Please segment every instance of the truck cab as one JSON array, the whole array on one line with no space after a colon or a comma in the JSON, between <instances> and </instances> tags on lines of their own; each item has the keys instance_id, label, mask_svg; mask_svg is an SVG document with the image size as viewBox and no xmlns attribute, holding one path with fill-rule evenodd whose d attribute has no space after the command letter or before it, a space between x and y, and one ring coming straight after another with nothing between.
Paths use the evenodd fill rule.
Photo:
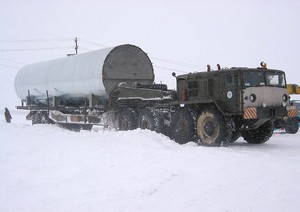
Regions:
<instances>
[{"instance_id":1,"label":"truck cab","mask_svg":"<svg viewBox=\"0 0 300 212\"><path fill-rule=\"evenodd\" d=\"M201 118L201 114L212 113L211 117L217 116L219 120L214 122L215 125L222 120L224 126L224 133L230 134L231 138L225 138L230 141L237 140L232 138L242 135L247 142L252 143L263 143L272 135L274 124L282 122L289 116L297 116L298 112L297 108L289 105L290 104L284 71L279 70L260 68L233 67L214 71L198 72L177 76L177 82L178 104L186 108L193 113L194 119L197 120L195 127L199 137L203 140L208 139L208 144L215 143L214 139L209 136L205 132L199 133L201 127L209 127L201 122L207 119ZM259 136L256 132L267 131L268 135Z\"/></svg>"}]
</instances>

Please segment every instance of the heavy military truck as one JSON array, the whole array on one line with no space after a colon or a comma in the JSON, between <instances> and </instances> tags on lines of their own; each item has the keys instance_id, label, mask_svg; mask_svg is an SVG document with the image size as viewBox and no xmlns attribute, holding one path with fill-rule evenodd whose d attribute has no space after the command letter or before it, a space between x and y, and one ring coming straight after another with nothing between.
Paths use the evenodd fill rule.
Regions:
<instances>
[{"instance_id":1,"label":"heavy military truck","mask_svg":"<svg viewBox=\"0 0 300 212\"><path fill-rule=\"evenodd\" d=\"M179 96L178 105L172 117L171 126L171 137L181 143L187 140L198 139L203 143L212 146L219 145L223 142L235 142L241 135L248 143L255 144L265 143L272 135L274 126L278 127L283 126L288 117L293 117L298 115L298 108L290 105L288 93L286 86L285 74L284 71L261 68L252 68L234 67L234 68L205 72L200 72L177 76L177 92Z\"/></svg>"},{"instance_id":2,"label":"heavy military truck","mask_svg":"<svg viewBox=\"0 0 300 212\"><path fill-rule=\"evenodd\" d=\"M168 90L167 85L154 83L154 73L152 64L146 53L138 47L128 44L51 61L44 62L26 66L20 70L15 79L15 90L22 102L18 109L30 110L27 119L31 119L33 124L42 123L54 123L70 129L91 129L94 124L116 128L120 130L132 130L138 128L147 129L168 135L172 139L181 144L190 141L199 141L205 145L212 146L219 146L222 142L226 143L233 142L241 136L249 143L254 144L264 143L273 135L273 126L282 124L288 116L294 116L298 113L295 107L290 106L284 71L267 69L234 68L211 71L198 72L177 76L173 74L176 78L177 84L177 90Z\"/></svg>"}]
</instances>

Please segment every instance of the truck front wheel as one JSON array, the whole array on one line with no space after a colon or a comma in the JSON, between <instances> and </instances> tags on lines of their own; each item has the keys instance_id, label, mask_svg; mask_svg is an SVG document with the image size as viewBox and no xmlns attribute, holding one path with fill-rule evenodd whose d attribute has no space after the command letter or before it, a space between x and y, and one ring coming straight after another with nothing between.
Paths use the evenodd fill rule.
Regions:
<instances>
[{"instance_id":1,"label":"truck front wheel","mask_svg":"<svg viewBox=\"0 0 300 212\"><path fill-rule=\"evenodd\" d=\"M273 123L269 121L265 123L257 129L255 130L246 130L241 132L243 138L250 144L260 144L264 143L269 140L269 138L273 135L274 127Z\"/></svg>"},{"instance_id":2,"label":"truck front wheel","mask_svg":"<svg viewBox=\"0 0 300 212\"><path fill-rule=\"evenodd\" d=\"M171 137L173 139L178 143L181 144L187 143L188 141L192 141L194 136L195 130L195 121L192 114L186 109L181 108L177 110L176 111L172 117L170 125Z\"/></svg>"},{"instance_id":3,"label":"truck front wheel","mask_svg":"<svg viewBox=\"0 0 300 212\"><path fill-rule=\"evenodd\" d=\"M205 110L203 111L202 111L197 120L197 133L201 143L208 146L220 146L221 142L229 142L231 138L232 131L228 128L224 119L218 111L214 110Z\"/></svg>"},{"instance_id":4,"label":"truck front wheel","mask_svg":"<svg viewBox=\"0 0 300 212\"><path fill-rule=\"evenodd\" d=\"M297 118L291 118L289 117L286 122L286 126L285 127L286 133L290 134L294 134L297 133L299 128Z\"/></svg>"}]
</instances>

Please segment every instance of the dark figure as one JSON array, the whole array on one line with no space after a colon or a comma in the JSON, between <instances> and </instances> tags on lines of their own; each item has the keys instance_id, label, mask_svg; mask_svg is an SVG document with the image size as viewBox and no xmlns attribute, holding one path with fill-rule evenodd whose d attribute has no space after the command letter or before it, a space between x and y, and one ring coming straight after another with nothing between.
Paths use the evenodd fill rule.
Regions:
<instances>
[{"instance_id":1,"label":"dark figure","mask_svg":"<svg viewBox=\"0 0 300 212\"><path fill-rule=\"evenodd\" d=\"M4 111L5 118L7 123L11 123L11 119L12 119L10 112L7 107L6 109L5 107L5 113Z\"/></svg>"}]
</instances>

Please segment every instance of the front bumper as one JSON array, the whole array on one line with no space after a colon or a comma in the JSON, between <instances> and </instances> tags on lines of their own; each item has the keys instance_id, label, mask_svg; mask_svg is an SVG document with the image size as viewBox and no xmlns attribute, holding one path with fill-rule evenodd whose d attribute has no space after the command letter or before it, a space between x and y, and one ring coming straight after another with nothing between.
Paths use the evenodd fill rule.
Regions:
<instances>
[{"instance_id":1,"label":"front bumper","mask_svg":"<svg viewBox=\"0 0 300 212\"><path fill-rule=\"evenodd\" d=\"M293 117L298 116L298 107L294 106L288 106L286 107L248 107L244 108L243 118L246 119L261 119L278 118L282 118L288 116Z\"/></svg>"}]
</instances>

